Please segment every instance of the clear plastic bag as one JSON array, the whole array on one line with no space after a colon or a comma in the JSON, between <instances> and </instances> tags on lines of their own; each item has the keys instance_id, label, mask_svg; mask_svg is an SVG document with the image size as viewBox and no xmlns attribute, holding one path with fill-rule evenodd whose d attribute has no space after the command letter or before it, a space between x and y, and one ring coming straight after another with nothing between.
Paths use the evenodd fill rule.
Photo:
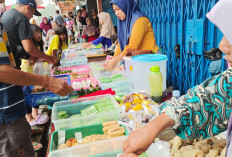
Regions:
<instances>
[{"instance_id":1,"label":"clear plastic bag","mask_svg":"<svg viewBox=\"0 0 232 157\"><path fill-rule=\"evenodd\" d=\"M171 155L169 147L169 143L165 141L159 141L157 142L152 144L146 152L146 154L150 157L171 157Z\"/></svg>"},{"instance_id":2,"label":"clear plastic bag","mask_svg":"<svg viewBox=\"0 0 232 157\"><path fill-rule=\"evenodd\" d=\"M34 74L43 75L51 76L52 68L53 65L51 64L46 63L48 62L36 62L34 66L33 67L33 72Z\"/></svg>"}]
</instances>

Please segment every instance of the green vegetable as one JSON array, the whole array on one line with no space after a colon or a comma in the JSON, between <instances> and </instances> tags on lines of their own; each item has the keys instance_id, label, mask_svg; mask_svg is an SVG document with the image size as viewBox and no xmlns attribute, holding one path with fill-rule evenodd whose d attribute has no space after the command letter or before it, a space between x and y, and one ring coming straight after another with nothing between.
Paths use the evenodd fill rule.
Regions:
<instances>
[{"instance_id":1,"label":"green vegetable","mask_svg":"<svg viewBox=\"0 0 232 157\"><path fill-rule=\"evenodd\" d=\"M61 111L57 113L58 118L60 119L64 119L69 118L69 116L67 112L68 111Z\"/></svg>"},{"instance_id":2,"label":"green vegetable","mask_svg":"<svg viewBox=\"0 0 232 157\"><path fill-rule=\"evenodd\" d=\"M62 70L64 71L56 69L53 73L53 75L60 75L70 73L72 73L72 70Z\"/></svg>"}]
</instances>

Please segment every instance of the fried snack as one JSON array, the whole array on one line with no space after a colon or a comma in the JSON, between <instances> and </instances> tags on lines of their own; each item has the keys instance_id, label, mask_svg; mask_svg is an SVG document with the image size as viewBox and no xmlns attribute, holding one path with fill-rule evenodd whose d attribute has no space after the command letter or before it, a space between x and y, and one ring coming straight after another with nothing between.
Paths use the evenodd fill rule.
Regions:
<instances>
[{"instance_id":1,"label":"fried snack","mask_svg":"<svg viewBox=\"0 0 232 157\"><path fill-rule=\"evenodd\" d=\"M183 156L184 157L205 157L205 155L203 151L199 150L192 150L190 151L186 151L182 154Z\"/></svg>"},{"instance_id":2,"label":"fried snack","mask_svg":"<svg viewBox=\"0 0 232 157\"><path fill-rule=\"evenodd\" d=\"M123 127L115 127L117 128L110 129L108 130L108 134L110 137L114 137L123 135L125 132L125 128Z\"/></svg>"},{"instance_id":3,"label":"fried snack","mask_svg":"<svg viewBox=\"0 0 232 157\"><path fill-rule=\"evenodd\" d=\"M101 125L103 125L103 127L105 127L113 125L117 125L119 123L116 121L107 121L109 122L105 122Z\"/></svg>"},{"instance_id":4,"label":"fried snack","mask_svg":"<svg viewBox=\"0 0 232 157\"><path fill-rule=\"evenodd\" d=\"M75 144L77 143L77 139L73 138L71 138L67 140L66 143L67 147L71 147Z\"/></svg>"},{"instance_id":5,"label":"fried snack","mask_svg":"<svg viewBox=\"0 0 232 157\"><path fill-rule=\"evenodd\" d=\"M208 157L218 157L219 153L218 154L218 150L216 150L210 149L209 152Z\"/></svg>"},{"instance_id":6,"label":"fried snack","mask_svg":"<svg viewBox=\"0 0 232 157\"><path fill-rule=\"evenodd\" d=\"M117 124L115 125L108 126L103 128L103 132L106 133L109 131L107 130L117 127L121 127Z\"/></svg>"},{"instance_id":7,"label":"fried snack","mask_svg":"<svg viewBox=\"0 0 232 157\"><path fill-rule=\"evenodd\" d=\"M101 140L104 140L108 138L107 135L103 134L103 135L98 134L96 135L87 136L81 140L83 141L81 142L85 143L89 143Z\"/></svg>"}]
</instances>

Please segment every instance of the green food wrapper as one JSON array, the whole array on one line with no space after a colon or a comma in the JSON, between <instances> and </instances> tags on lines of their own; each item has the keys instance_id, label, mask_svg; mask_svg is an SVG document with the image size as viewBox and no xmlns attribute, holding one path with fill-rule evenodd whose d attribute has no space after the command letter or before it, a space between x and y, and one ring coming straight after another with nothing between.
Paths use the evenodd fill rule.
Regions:
<instances>
[{"instance_id":1,"label":"green food wrapper","mask_svg":"<svg viewBox=\"0 0 232 157\"><path fill-rule=\"evenodd\" d=\"M57 113L58 118L60 119L64 119L69 118L69 116L67 112L68 111L61 111Z\"/></svg>"},{"instance_id":2,"label":"green food wrapper","mask_svg":"<svg viewBox=\"0 0 232 157\"><path fill-rule=\"evenodd\" d=\"M103 77L99 78L99 81L102 83L108 83L112 82L111 78L107 77Z\"/></svg>"},{"instance_id":3,"label":"green food wrapper","mask_svg":"<svg viewBox=\"0 0 232 157\"><path fill-rule=\"evenodd\" d=\"M91 106L86 108L82 110L81 111L81 116L89 115L97 113L97 110L95 106L93 105Z\"/></svg>"}]
</instances>

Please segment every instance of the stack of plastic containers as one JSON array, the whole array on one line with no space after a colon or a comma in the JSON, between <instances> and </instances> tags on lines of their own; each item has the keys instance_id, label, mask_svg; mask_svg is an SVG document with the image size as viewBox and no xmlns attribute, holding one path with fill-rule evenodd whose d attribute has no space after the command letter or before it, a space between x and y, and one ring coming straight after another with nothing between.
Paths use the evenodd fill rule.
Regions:
<instances>
[{"instance_id":1,"label":"stack of plastic containers","mask_svg":"<svg viewBox=\"0 0 232 157\"><path fill-rule=\"evenodd\" d=\"M108 121L114 120L118 120L120 116L119 106L115 99L110 95L102 95L100 96L81 98L76 100L57 102L54 105L52 111L52 122L54 123L55 129L56 130L66 129L73 128L90 125L102 123ZM66 112L69 116L65 119L59 119L58 114L58 113L62 111Z\"/></svg>"}]
</instances>

